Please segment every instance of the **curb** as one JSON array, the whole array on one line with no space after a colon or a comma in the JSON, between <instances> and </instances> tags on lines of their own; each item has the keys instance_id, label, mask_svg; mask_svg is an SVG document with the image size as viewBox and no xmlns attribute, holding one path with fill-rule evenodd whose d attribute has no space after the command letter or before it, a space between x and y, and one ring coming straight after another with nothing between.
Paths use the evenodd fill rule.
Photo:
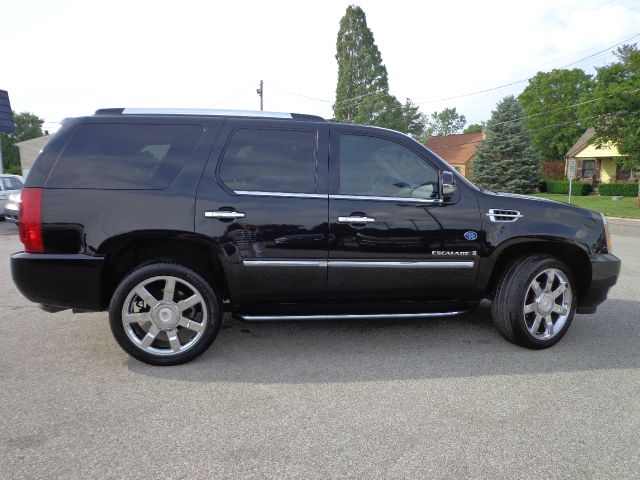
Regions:
<instances>
[{"instance_id":1,"label":"curb","mask_svg":"<svg viewBox=\"0 0 640 480\"><path fill-rule=\"evenodd\" d=\"M640 226L640 219L636 219L619 217L612 217L606 216L607 220L608 221L613 224L623 224L627 223L633 226Z\"/></svg>"}]
</instances>

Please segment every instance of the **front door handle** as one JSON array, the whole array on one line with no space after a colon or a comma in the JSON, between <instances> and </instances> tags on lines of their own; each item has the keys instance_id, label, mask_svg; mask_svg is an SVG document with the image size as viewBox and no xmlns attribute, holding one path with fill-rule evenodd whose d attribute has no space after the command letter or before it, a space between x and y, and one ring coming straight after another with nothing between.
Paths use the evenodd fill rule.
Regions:
<instances>
[{"instance_id":1,"label":"front door handle","mask_svg":"<svg viewBox=\"0 0 640 480\"><path fill-rule=\"evenodd\" d=\"M361 224L372 223L376 221L375 218L364 216L338 216L338 222L340 223L357 224Z\"/></svg>"},{"instance_id":2,"label":"front door handle","mask_svg":"<svg viewBox=\"0 0 640 480\"><path fill-rule=\"evenodd\" d=\"M205 211L203 215L207 218L221 219L225 220L234 219L244 218L246 213L233 211L223 210L218 210L216 211Z\"/></svg>"}]
</instances>

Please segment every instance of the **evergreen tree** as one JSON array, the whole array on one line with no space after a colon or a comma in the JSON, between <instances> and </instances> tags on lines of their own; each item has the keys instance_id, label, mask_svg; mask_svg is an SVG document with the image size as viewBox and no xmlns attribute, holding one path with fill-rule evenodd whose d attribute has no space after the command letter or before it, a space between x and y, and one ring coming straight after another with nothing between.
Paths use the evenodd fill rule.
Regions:
<instances>
[{"instance_id":1,"label":"evergreen tree","mask_svg":"<svg viewBox=\"0 0 640 480\"><path fill-rule=\"evenodd\" d=\"M337 40L338 81L336 91L336 101L333 107L335 120L357 123L379 125L399 104L395 98L389 96L388 77L386 68L382 62L382 57L374 41L373 35L367 24L364 11L358 6L351 5L347 9L345 14L341 20Z\"/></svg>"},{"instance_id":2,"label":"evergreen tree","mask_svg":"<svg viewBox=\"0 0 640 480\"><path fill-rule=\"evenodd\" d=\"M485 128L486 138L478 148L472 162L474 181L481 187L493 190L512 193L530 193L536 190L539 176L538 171L538 164L530 135L526 130L526 120L522 119L523 115L523 110L517 99L511 95L499 102Z\"/></svg>"}]
</instances>

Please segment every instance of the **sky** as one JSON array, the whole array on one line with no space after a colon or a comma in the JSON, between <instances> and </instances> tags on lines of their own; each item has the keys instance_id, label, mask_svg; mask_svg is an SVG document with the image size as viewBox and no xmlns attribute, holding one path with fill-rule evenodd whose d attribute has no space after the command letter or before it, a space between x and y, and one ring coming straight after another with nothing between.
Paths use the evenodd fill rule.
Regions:
<instances>
[{"instance_id":1,"label":"sky","mask_svg":"<svg viewBox=\"0 0 640 480\"><path fill-rule=\"evenodd\" d=\"M336 0L314 1L182 1L0 0L0 89L8 90L14 111L35 113L46 121L44 128L54 132L63 118L92 114L99 107L169 107L259 110L258 83L264 81L264 110L315 114L331 119L337 79L336 44L339 22L349 4L362 6L388 72L390 92L402 101L409 97L427 114L453 106L473 124L488 119L497 102L508 94L518 95L536 72L565 67L581 68L592 75L594 68L615 61L610 51L618 44L640 42L640 0L624 0L450 1L443 2L362 0L357 2Z\"/></svg>"}]
</instances>

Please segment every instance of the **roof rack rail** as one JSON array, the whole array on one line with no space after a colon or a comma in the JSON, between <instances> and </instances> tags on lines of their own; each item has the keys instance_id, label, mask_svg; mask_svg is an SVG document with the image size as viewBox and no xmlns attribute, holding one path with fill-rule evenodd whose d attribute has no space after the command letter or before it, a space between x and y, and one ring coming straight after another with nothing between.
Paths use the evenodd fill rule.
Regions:
<instances>
[{"instance_id":1,"label":"roof rack rail","mask_svg":"<svg viewBox=\"0 0 640 480\"><path fill-rule=\"evenodd\" d=\"M310 121L327 121L322 117L313 115L279 112L236 110L202 109L167 108L107 108L96 110L95 115L187 115L210 116L245 117L288 119Z\"/></svg>"}]
</instances>

